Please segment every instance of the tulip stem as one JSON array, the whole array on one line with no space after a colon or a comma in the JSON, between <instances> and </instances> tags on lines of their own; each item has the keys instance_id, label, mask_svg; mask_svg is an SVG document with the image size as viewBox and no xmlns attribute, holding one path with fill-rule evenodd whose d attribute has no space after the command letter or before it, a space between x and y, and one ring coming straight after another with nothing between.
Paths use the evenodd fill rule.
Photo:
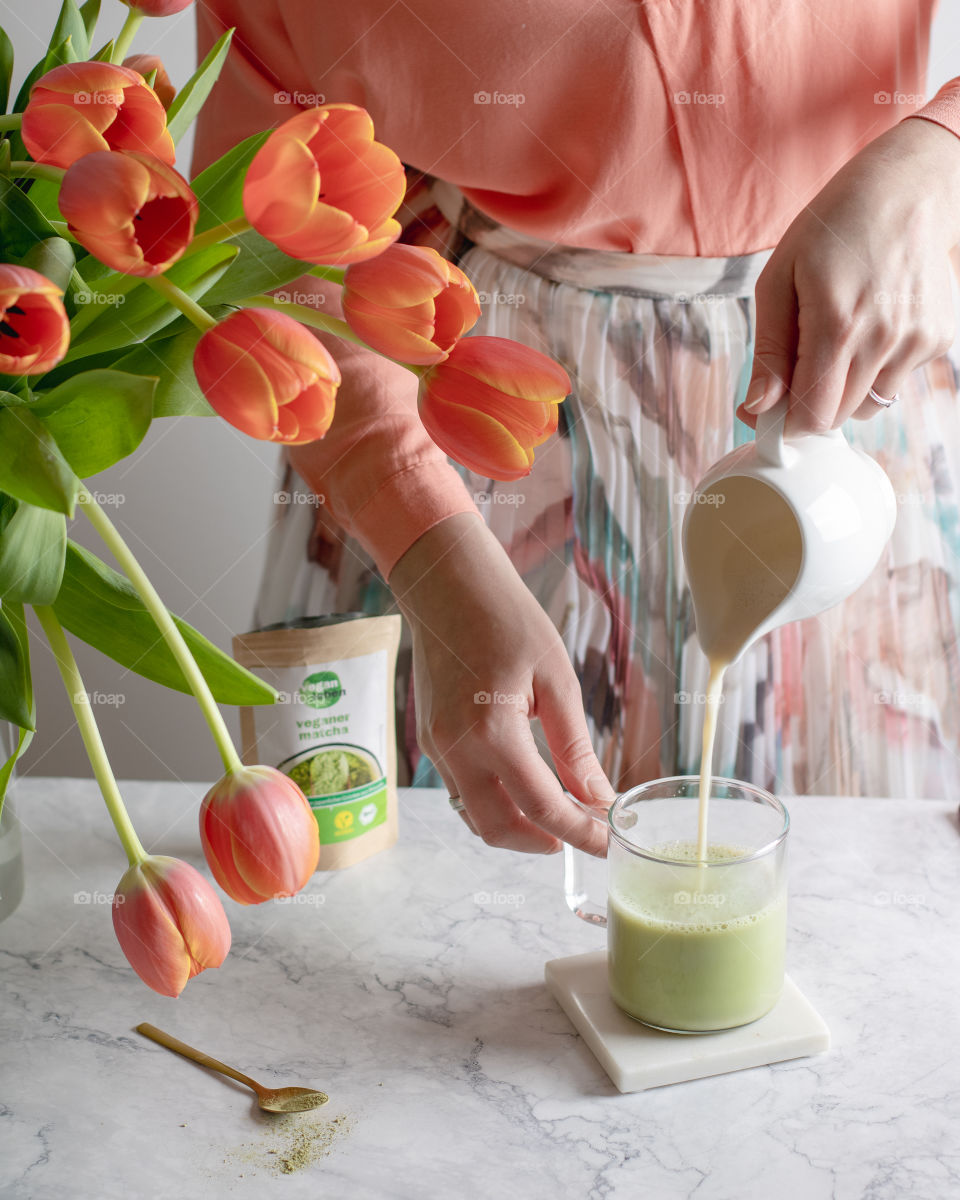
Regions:
<instances>
[{"instance_id":1,"label":"tulip stem","mask_svg":"<svg viewBox=\"0 0 960 1200\"><path fill-rule=\"evenodd\" d=\"M214 327L218 323L202 307L193 300L180 288L162 275L158 275L142 280L191 321L197 328L204 332Z\"/></svg>"},{"instance_id":2,"label":"tulip stem","mask_svg":"<svg viewBox=\"0 0 960 1200\"><path fill-rule=\"evenodd\" d=\"M30 161L15 160L10 163L9 174L15 178L31 178L44 179L59 184L65 175L65 170L49 164L38 163Z\"/></svg>"},{"instance_id":3,"label":"tulip stem","mask_svg":"<svg viewBox=\"0 0 960 1200\"><path fill-rule=\"evenodd\" d=\"M345 268L341 268L329 266L315 266L309 271L309 275L322 279L331 281L338 284L343 284L346 272Z\"/></svg>"},{"instance_id":4,"label":"tulip stem","mask_svg":"<svg viewBox=\"0 0 960 1200\"><path fill-rule=\"evenodd\" d=\"M251 230L251 224L243 216L211 228L194 237L185 251L185 256L207 248Z\"/></svg>"},{"instance_id":5,"label":"tulip stem","mask_svg":"<svg viewBox=\"0 0 960 1200\"><path fill-rule=\"evenodd\" d=\"M258 295L239 301L241 307L269 308L283 312L309 326L335 335L343 339L363 346L367 345L351 329L346 321L319 312L315 309L308 306L285 301L281 301L270 295Z\"/></svg>"},{"instance_id":6,"label":"tulip stem","mask_svg":"<svg viewBox=\"0 0 960 1200\"><path fill-rule=\"evenodd\" d=\"M102 740L78 666L53 607L36 604L34 611L50 645L77 721L86 752L115 828L131 866L144 861L148 856L137 835L124 803L106 753Z\"/></svg>"},{"instance_id":7,"label":"tulip stem","mask_svg":"<svg viewBox=\"0 0 960 1200\"><path fill-rule=\"evenodd\" d=\"M181 669L205 719L227 772L240 771L242 765L226 725L208 685L180 631L143 569L118 531L85 486L81 483L77 500L83 507L88 518L129 579L158 627L160 633Z\"/></svg>"},{"instance_id":8,"label":"tulip stem","mask_svg":"<svg viewBox=\"0 0 960 1200\"><path fill-rule=\"evenodd\" d=\"M4 131L19 130L21 125L22 113L14 113L6 116L0 116L0 131Z\"/></svg>"},{"instance_id":9,"label":"tulip stem","mask_svg":"<svg viewBox=\"0 0 960 1200\"><path fill-rule=\"evenodd\" d=\"M121 65L128 53L137 31L143 19L144 13L132 7L128 12L123 25L115 41L110 60L112 64Z\"/></svg>"}]
</instances>

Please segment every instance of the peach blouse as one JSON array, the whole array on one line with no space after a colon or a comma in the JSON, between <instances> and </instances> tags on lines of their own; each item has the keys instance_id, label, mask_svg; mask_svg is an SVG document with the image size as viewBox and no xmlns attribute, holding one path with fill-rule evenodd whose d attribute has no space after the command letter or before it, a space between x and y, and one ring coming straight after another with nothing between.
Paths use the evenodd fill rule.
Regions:
<instances>
[{"instance_id":1,"label":"peach blouse","mask_svg":"<svg viewBox=\"0 0 960 1200\"><path fill-rule=\"evenodd\" d=\"M507 227L561 244L631 253L715 257L748 253L775 246L793 217L855 153L901 119L919 114L960 136L960 78L949 81L924 105L929 30L937 0L873 0L868 4L804 0L494 0L466 7L446 0L359 0L331 3L303 0L207 0L197 7L201 55L226 26L237 26L232 53L200 123L194 165L198 169L249 133L277 125L302 106L345 100L368 108L380 140L391 146L406 164L457 185L473 205ZM336 419L325 440L293 453L297 470L327 499L335 519L365 544L385 575L416 538L445 516L474 508L458 476L418 425L415 378L360 349L331 342L345 375Z\"/></svg>"}]
</instances>

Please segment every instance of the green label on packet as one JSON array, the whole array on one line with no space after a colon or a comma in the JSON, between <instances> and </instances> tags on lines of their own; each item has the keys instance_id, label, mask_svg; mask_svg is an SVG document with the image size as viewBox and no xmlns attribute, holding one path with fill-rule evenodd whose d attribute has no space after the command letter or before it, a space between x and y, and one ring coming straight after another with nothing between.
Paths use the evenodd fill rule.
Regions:
<instances>
[{"instance_id":1,"label":"green label on packet","mask_svg":"<svg viewBox=\"0 0 960 1200\"><path fill-rule=\"evenodd\" d=\"M329 845L348 840L368 832L384 822L387 816L387 795L386 780L381 778L361 789L353 789L347 798L337 795L307 797L318 824L321 845Z\"/></svg>"}]
</instances>

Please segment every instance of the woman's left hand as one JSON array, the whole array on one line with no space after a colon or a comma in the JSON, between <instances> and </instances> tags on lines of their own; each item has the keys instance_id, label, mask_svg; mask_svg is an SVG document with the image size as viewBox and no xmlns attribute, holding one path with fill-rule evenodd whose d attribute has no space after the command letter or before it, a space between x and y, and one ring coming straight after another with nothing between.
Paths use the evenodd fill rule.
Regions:
<instances>
[{"instance_id":1,"label":"woman's left hand","mask_svg":"<svg viewBox=\"0 0 960 1200\"><path fill-rule=\"evenodd\" d=\"M758 278L756 289L756 338L753 371L746 399L737 414L749 424L790 392L787 428L792 433L827 431L851 417L870 418L884 410L867 395L871 386L883 398L893 398L913 368L945 352L953 342L954 328L949 251L960 239L960 138L928 120L904 120L864 148L840 170L792 222Z\"/></svg>"}]
</instances>

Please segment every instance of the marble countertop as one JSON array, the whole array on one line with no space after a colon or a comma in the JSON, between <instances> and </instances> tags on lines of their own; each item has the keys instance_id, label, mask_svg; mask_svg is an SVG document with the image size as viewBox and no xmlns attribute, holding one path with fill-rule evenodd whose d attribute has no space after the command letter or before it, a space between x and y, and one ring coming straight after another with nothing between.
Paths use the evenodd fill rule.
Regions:
<instances>
[{"instance_id":1,"label":"marble countertop","mask_svg":"<svg viewBox=\"0 0 960 1200\"><path fill-rule=\"evenodd\" d=\"M960 1195L960 1038L960 830L947 803L805 797L792 800L789 972L832 1029L829 1054L629 1095L619 1095L543 985L545 960L602 947L603 931L576 921L562 903L560 858L523 856L483 846L449 811L444 793L416 789L401 793L401 836L396 848L345 871L319 875L295 901L244 908L225 900L235 939L225 966L192 980L178 1001L153 994L130 971L114 938L108 900L125 864L95 786L86 780L28 778L17 783L28 882L20 909L0 927L0 1079L0 1195L9 1200L250 1196L363 1200L668 1198L814 1200L933 1200ZM145 846L201 864L195 810L206 785L138 782L123 789ZM132 1031L146 1019L273 1086L301 1083L328 1091L331 1103L315 1112L278 1118L259 1113L248 1090L170 1054Z\"/></svg>"}]
</instances>

